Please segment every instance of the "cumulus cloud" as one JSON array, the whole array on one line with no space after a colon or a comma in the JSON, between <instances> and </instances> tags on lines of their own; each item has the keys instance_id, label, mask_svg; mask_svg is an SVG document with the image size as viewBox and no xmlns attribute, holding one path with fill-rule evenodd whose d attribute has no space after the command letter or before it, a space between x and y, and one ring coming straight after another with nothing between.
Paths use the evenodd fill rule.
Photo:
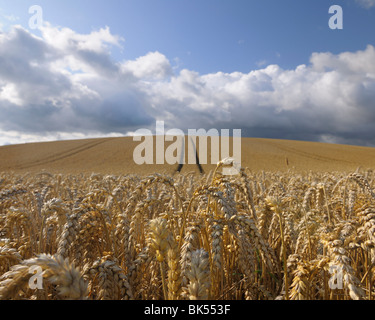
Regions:
<instances>
[{"instance_id":1,"label":"cumulus cloud","mask_svg":"<svg viewBox=\"0 0 375 320\"><path fill-rule=\"evenodd\" d=\"M161 80L167 77L172 75L173 71L170 63L168 59L162 54L158 52L151 52L146 55L138 58L134 61L127 61L122 64L122 69L125 73L129 72L139 79L150 80Z\"/></svg>"},{"instance_id":2,"label":"cumulus cloud","mask_svg":"<svg viewBox=\"0 0 375 320\"><path fill-rule=\"evenodd\" d=\"M243 136L306 140L371 145L375 144L375 48L371 45L357 52L345 52L335 55L328 52L313 53L309 62L294 69L286 70L277 65L262 66L248 73L242 72L202 74L186 69L176 73L167 57L159 52L150 52L134 60L114 61L109 51L113 46L122 47L125 40L112 34L108 27L86 34L80 34L68 28L58 28L46 23L42 28L39 38L20 26L15 26L9 31L0 33L0 144L23 142L124 135L142 128L155 128L156 119L165 121L166 128L191 129L242 129Z\"/></svg>"},{"instance_id":3,"label":"cumulus cloud","mask_svg":"<svg viewBox=\"0 0 375 320\"><path fill-rule=\"evenodd\" d=\"M119 45L121 39L112 35L107 27L87 35L78 34L67 28L59 29L46 24L42 29L42 37L37 37L20 26L14 26L10 32L0 34L0 130L13 130L34 135L43 135L55 132L70 132L78 128L82 133L97 130L104 135L111 132L125 132L130 128L148 124L153 120L148 115L144 115L143 106L146 102L136 85L137 80L130 71L123 72L120 64L112 61L107 45Z\"/></svg>"},{"instance_id":4,"label":"cumulus cloud","mask_svg":"<svg viewBox=\"0 0 375 320\"><path fill-rule=\"evenodd\" d=\"M184 70L169 81L149 84L145 92L149 93L152 109L148 111L156 118L167 119L168 123L173 123L186 130L188 125L219 128L241 128L244 135L256 137L281 138L375 145L375 128L373 124L375 120L375 48L369 45L365 50L356 52L347 52L337 55L329 53L313 53L309 65L301 65L292 70L284 70L276 65L270 65L265 68L246 73L221 73L202 75L192 71Z\"/></svg>"}]
</instances>

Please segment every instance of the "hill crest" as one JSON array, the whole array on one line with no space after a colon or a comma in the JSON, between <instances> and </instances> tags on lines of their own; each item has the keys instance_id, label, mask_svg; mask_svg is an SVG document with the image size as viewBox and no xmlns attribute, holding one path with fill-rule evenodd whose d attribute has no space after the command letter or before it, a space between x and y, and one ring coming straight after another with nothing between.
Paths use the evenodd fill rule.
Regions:
<instances>
[{"instance_id":1,"label":"hill crest","mask_svg":"<svg viewBox=\"0 0 375 320\"><path fill-rule=\"evenodd\" d=\"M177 169L177 165L136 165L133 159L133 151L140 142L133 141L133 137L122 137L120 138L105 138L35 143L4 146L0 147L0 172L12 172L19 173L47 171L53 173L75 174L84 173L119 174L137 174L148 175L156 172L171 174ZM300 141L264 139L258 138L242 138L242 166L254 171L283 171L292 170L296 172L312 171L317 172L353 172L359 167L364 170L375 168L375 148ZM184 165L182 172L198 171L196 165ZM207 172L215 167L215 165L204 165L203 169Z\"/></svg>"}]
</instances>

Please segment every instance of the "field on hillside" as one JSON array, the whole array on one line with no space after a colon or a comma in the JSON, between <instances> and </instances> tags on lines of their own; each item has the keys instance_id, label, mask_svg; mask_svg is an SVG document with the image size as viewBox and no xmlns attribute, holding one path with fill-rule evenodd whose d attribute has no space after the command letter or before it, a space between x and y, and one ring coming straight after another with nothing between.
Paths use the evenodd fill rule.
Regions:
<instances>
[{"instance_id":1,"label":"field on hillside","mask_svg":"<svg viewBox=\"0 0 375 320\"><path fill-rule=\"evenodd\" d=\"M136 165L133 159L133 154L136 147L141 142L134 142L130 136L123 138L114 138L36 143L6 146L0 147L0 172L11 172L23 174L30 173L39 173L45 170L50 173L63 174L73 174L78 175L82 173L89 174L93 173L121 175L127 174L150 175L155 173L172 175L178 166L164 165ZM309 142L281 140L242 138L242 166L254 172L264 171L272 172L293 170L293 172L303 173L311 171L318 172L354 172L359 166L363 170L375 167L375 148ZM197 170L196 165L188 164L183 167L183 173ZM208 172L215 169L216 163L211 164L203 164L204 171ZM211 144L208 140L207 156L209 163L211 163ZM185 155L188 155L187 144L185 143ZM165 142L166 149L172 142ZM156 141L154 147L154 156L156 147Z\"/></svg>"},{"instance_id":2,"label":"field on hillside","mask_svg":"<svg viewBox=\"0 0 375 320\"><path fill-rule=\"evenodd\" d=\"M192 300L201 299L222 300L245 299L253 300L296 299L323 300L374 299L375 232L374 173L370 170L326 172L266 171L244 169L236 176L225 176L221 174L222 167L231 164L224 161L202 176L192 172L175 175L104 174L33 172L16 172L4 171L0 173L0 299L81 299ZM307 156L299 151L301 157Z\"/></svg>"}]
</instances>

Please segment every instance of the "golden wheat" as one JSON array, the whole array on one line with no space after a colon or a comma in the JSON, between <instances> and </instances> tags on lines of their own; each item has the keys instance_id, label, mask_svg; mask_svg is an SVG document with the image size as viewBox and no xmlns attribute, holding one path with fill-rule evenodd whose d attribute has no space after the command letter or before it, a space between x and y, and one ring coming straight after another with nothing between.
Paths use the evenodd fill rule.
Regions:
<instances>
[{"instance_id":1,"label":"golden wheat","mask_svg":"<svg viewBox=\"0 0 375 320\"><path fill-rule=\"evenodd\" d=\"M301 174L269 172L254 173L242 167L238 175L226 176L220 170L232 164L230 159L219 162L216 170L203 175L192 173L164 176L157 174L147 177L133 175L119 176L94 174L74 176L48 173L19 175L0 172L0 299L38 299L42 300L83 299L103 300L160 299L178 300L195 299L239 299L360 300L374 300L375 234L375 198L373 190L374 176L370 171L347 173L311 173ZM36 266L41 272L42 288L35 288L30 285Z\"/></svg>"}]
</instances>

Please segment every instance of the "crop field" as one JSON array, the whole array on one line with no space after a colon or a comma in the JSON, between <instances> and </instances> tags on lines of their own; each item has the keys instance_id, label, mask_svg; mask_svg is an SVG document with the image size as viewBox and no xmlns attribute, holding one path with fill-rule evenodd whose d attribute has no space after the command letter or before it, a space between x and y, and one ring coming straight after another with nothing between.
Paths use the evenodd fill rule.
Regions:
<instances>
[{"instance_id":1,"label":"crop field","mask_svg":"<svg viewBox=\"0 0 375 320\"><path fill-rule=\"evenodd\" d=\"M221 175L223 167L230 165L230 160L226 159L218 163L217 167L201 175L191 171L175 175L165 174L140 175L136 174L77 174L41 172L0 172L0 299L59 300L63 299L124 300L327 300L374 299L375 231L374 173L370 170L362 170L327 172L253 171L246 167L236 176Z\"/></svg>"}]
</instances>

